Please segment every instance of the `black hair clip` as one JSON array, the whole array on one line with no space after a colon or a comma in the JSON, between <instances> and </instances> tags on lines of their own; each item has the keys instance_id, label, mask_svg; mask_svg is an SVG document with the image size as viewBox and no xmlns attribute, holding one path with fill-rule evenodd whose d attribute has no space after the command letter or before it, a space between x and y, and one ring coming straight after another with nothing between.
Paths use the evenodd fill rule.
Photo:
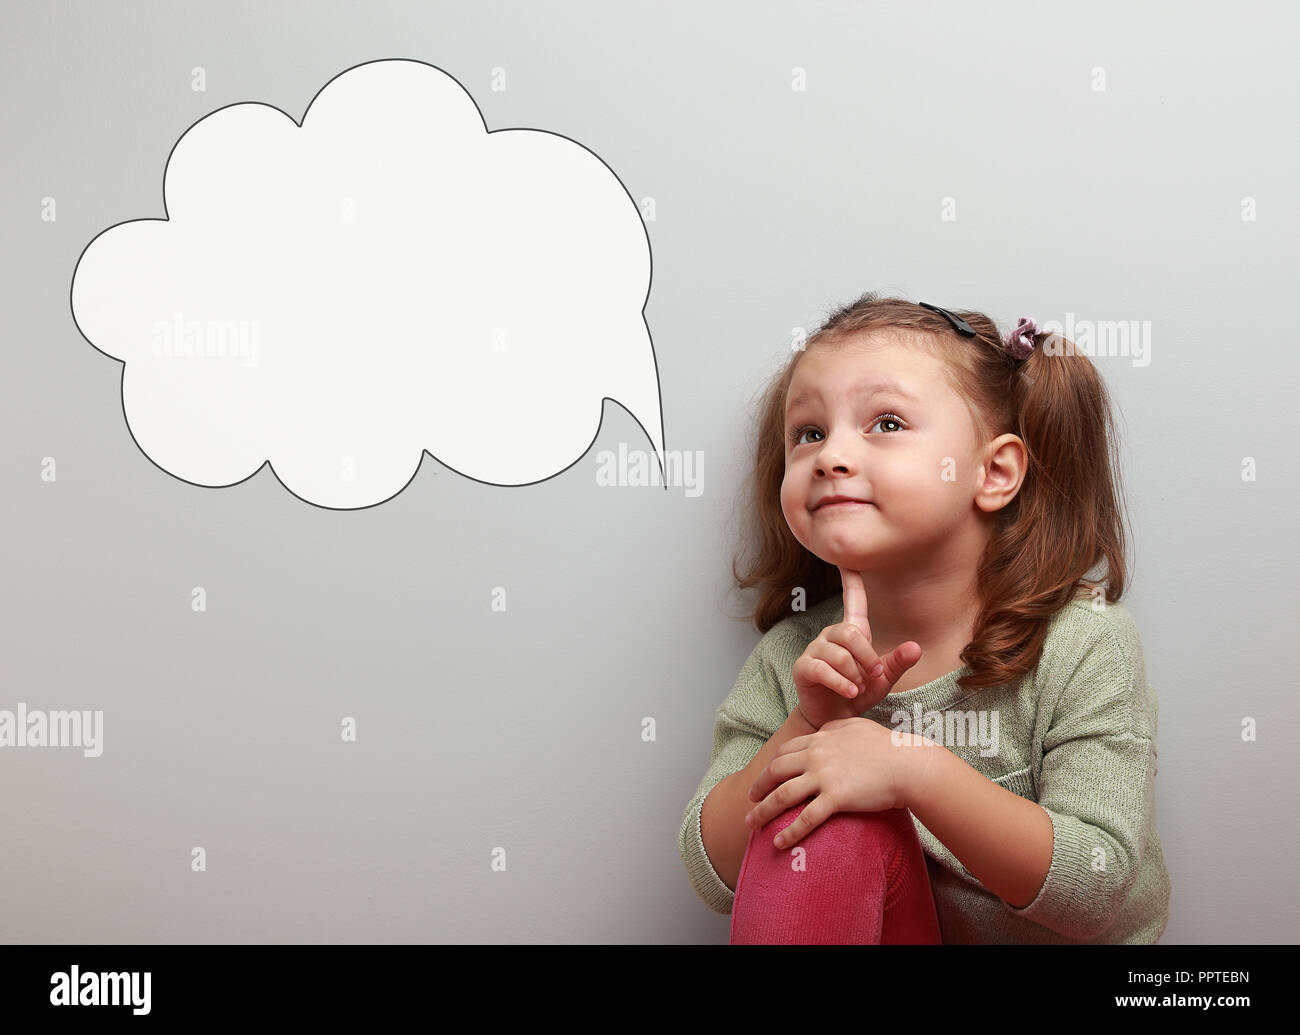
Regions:
<instances>
[{"instance_id":1,"label":"black hair clip","mask_svg":"<svg viewBox=\"0 0 1300 1035\"><path fill-rule=\"evenodd\" d=\"M978 334L969 324L952 313L942 308L920 301L918 304L943 316L951 323L956 331L965 336L974 337Z\"/></svg>"}]
</instances>

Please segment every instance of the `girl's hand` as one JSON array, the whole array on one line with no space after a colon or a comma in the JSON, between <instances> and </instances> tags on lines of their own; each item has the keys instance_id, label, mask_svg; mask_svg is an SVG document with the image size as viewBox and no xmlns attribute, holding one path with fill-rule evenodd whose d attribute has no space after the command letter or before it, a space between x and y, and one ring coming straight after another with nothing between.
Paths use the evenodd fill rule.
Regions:
<instances>
[{"instance_id":1,"label":"girl's hand","mask_svg":"<svg viewBox=\"0 0 1300 1035\"><path fill-rule=\"evenodd\" d=\"M871 633L867 618L867 597L861 573L840 568L844 595L843 621L825 628L793 665L792 675L798 698L797 709L815 730L831 720L858 717L883 699L902 675L921 658L921 648L912 640L898 646L884 659L879 658L871 644Z\"/></svg>"},{"instance_id":2,"label":"girl's hand","mask_svg":"<svg viewBox=\"0 0 1300 1035\"><path fill-rule=\"evenodd\" d=\"M747 826L757 830L786 810L815 795L815 799L803 808L796 820L779 833L774 842L777 848L789 848L836 812L873 812L906 806L902 782L903 757L898 752L910 749L915 740L908 735L895 745L892 731L869 719L861 717L828 721L818 732L790 739L780 748L750 789L749 799L760 803L746 815Z\"/></svg>"}]
</instances>

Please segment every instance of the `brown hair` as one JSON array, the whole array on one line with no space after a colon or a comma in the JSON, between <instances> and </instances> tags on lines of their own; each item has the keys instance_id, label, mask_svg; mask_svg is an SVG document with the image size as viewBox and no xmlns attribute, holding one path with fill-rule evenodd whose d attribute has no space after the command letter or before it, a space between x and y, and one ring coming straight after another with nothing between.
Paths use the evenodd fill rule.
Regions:
<instances>
[{"instance_id":1,"label":"brown hair","mask_svg":"<svg viewBox=\"0 0 1300 1035\"><path fill-rule=\"evenodd\" d=\"M1016 497L999 511L975 577L982 607L960 659L973 670L960 680L963 690L1005 685L1033 670L1038 664L1050 619L1081 589L1094 589L1084 576L1105 559L1105 599L1114 604L1123 593L1126 573L1119 458L1110 401L1103 381L1089 358L1061 336L1038 332L1029 359L1013 361L993 320L979 311L953 311L976 331L976 337L959 336L946 318L913 302L870 293L834 310L800 350L769 382L759 404L753 468L747 479L748 526L741 540L749 555L736 557L731 568L739 589L759 587L759 598L750 618L762 633L791 613L792 594L802 587L809 607L843 591L837 568L812 554L792 535L779 502L785 467L785 397L800 358L806 349L874 331L890 331L937 354L945 363L949 383L967 402L983 442L1009 431L1023 439L1028 455L1027 470Z\"/></svg>"}]
</instances>

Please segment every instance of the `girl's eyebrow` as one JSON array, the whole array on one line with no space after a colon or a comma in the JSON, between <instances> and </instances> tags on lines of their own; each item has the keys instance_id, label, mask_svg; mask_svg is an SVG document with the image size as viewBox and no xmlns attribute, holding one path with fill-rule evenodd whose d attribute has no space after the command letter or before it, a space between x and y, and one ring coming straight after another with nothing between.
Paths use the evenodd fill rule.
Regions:
<instances>
[{"instance_id":1,"label":"girl's eyebrow","mask_svg":"<svg viewBox=\"0 0 1300 1035\"><path fill-rule=\"evenodd\" d=\"M850 394L873 394L889 392L915 403L920 403L920 399L896 381L886 379L882 380L861 382L850 389ZM815 387L803 391L789 401L786 408L787 412L802 403L814 399L821 399L820 393Z\"/></svg>"}]
</instances>

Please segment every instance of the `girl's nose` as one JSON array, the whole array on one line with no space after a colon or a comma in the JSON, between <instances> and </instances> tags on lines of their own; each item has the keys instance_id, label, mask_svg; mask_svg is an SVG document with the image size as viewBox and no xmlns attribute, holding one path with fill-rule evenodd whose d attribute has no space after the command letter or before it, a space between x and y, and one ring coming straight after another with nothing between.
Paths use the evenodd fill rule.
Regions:
<instances>
[{"instance_id":1,"label":"girl's nose","mask_svg":"<svg viewBox=\"0 0 1300 1035\"><path fill-rule=\"evenodd\" d=\"M839 474L848 474L852 473L853 462L850 456L839 447L828 444L818 456L816 466L820 473L825 474L832 472Z\"/></svg>"}]
</instances>

